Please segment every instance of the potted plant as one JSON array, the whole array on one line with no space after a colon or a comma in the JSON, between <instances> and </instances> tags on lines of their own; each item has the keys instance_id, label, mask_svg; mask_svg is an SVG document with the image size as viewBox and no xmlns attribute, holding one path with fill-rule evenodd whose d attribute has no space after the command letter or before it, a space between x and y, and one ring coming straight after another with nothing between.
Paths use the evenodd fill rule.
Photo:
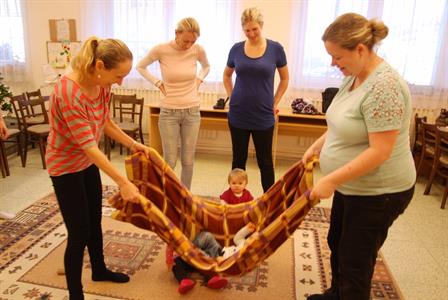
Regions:
<instances>
[{"instance_id":1,"label":"potted plant","mask_svg":"<svg viewBox=\"0 0 448 300\"><path fill-rule=\"evenodd\" d=\"M11 100L8 98L12 97L12 93L10 92L9 87L5 85L1 82L3 79L0 73L0 113L2 113L2 115L7 115L7 114L12 112L12 106L9 100Z\"/></svg>"}]
</instances>

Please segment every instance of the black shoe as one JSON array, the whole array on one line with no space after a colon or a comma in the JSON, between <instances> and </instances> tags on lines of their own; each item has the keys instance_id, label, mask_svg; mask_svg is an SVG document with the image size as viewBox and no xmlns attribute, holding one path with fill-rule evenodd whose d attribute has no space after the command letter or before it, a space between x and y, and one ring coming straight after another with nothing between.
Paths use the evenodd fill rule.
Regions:
<instances>
[{"instance_id":1,"label":"black shoe","mask_svg":"<svg viewBox=\"0 0 448 300\"><path fill-rule=\"evenodd\" d=\"M69 300L84 300L84 297L83 292L69 292Z\"/></svg>"},{"instance_id":2,"label":"black shoe","mask_svg":"<svg viewBox=\"0 0 448 300\"><path fill-rule=\"evenodd\" d=\"M314 294L307 297L307 300L338 300L339 298L339 297L336 290L332 288L325 290L323 294Z\"/></svg>"},{"instance_id":3,"label":"black shoe","mask_svg":"<svg viewBox=\"0 0 448 300\"><path fill-rule=\"evenodd\" d=\"M98 274L92 274L92 280L95 281L109 281L119 283L124 283L129 281L130 280L129 276L123 273L117 272L113 272L109 270L107 270L103 272Z\"/></svg>"},{"instance_id":4,"label":"black shoe","mask_svg":"<svg viewBox=\"0 0 448 300\"><path fill-rule=\"evenodd\" d=\"M215 109L225 109L225 106L229 99L229 97L225 98L227 99L221 98L218 99L216 104L212 107Z\"/></svg>"}]
</instances>

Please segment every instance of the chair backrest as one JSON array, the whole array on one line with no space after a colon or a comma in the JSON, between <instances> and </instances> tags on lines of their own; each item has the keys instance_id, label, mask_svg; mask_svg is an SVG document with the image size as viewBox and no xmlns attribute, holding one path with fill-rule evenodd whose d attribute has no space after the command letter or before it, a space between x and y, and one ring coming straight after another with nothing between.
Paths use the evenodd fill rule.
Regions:
<instances>
[{"instance_id":1,"label":"chair backrest","mask_svg":"<svg viewBox=\"0 0 448 300\"><path fill-rule=\"evenodd\" d=\"M22 121L22 116L21 109L25 109L27 115L31 114L30 108L25 106L24 108L19 104L21 103L25 103L27 100L25 94L23 93L24 94L16 95L11 97L11 101L15 115L15 117L18 123L18 127L21 132L24 128L24 125Z\"/></svg>"},{"instance_id":2,"label":"chair backrest","mask_svg":"<svg viewBox=\"0 0 448 300\"><path fill-rule=\"evenodd\" d=\"M110 104L112 107L112 117L115 118L119 117L120 115L120 104L121 100L126 99L137 99L137 98L136 94L129 95L125 95L117 94L112 93L111 96Z\"/></svg>"},{"instance_id":3,"label":"chair backrest","mask_svg":"<svg viewBox=\"0 0 448 300\"><path fill-rule=\"evenodd\" d=\"M26 98L29 100L33 100L42 99L42 97L41 90L39 89L34 91L29 92L25 92ZM35 117L43 114L39 111L34 111L34 107L30 107L31 113L32 111L33 117Z\"/></svg>"},{"instance_id":4,"label":"chair backrest","mask_svg":"<svg viewBox=\"0 0 448 300\"><path fill-rule=\"evenodd\" d=\"M40 89L39 89L35 91L28 92L24 93L26 94L27 99L31 100L33 99L42 97L42 95Z\"/></svg>"},{"instance_id":5,"label":"chair backrest","mask_svg":"<svg viewBox=\"0 0 448 300\"><path fill-rule=\"evenodd\" d=\"M133 123L138 123L141 127L142 121L144 101L144 98L121 98L119 101L119 116L120 122L122 122L126 120L132 120Z\"/></svg>"},{"instance_id":6,"label":"chair backrest","mask_svg":"<svg viewBox=\"0 0 448 300\"><path fill-rule=\"evenodd\" d=\"M43 97L31 100L27 99L23 97L17 101L20 116L20 120L25 129L32 125L37 125L32 120L37 118L39 116L43 117L43 121L38 123L49 123L49 120L45 105L46 101L42 98ZM33 111L39 111L39 114L33 113Z\"/></svg>"},{"instance_id":7,"label":"chair backrest","mask_svg":"<svg viewBox=\"0 0 448 300\"><path fill-rule=\"evenodd\" d=\"M422 151L428 151L426 150L431 149L435 152L436 138L436 126L435 124L427 123L426 121L422 121L421 123L422 133Z\"/></svg>"},{"instance_id":8,"label":"chair backrest","mask_svg":"<svg viewBox=\"0 0 448 300\"><path fill-rule=\"evenodd\" d=\"M445 168L448 165L445 160L440 160L440 159L443 156L447 158L448 158L448 128L444 127L437 127L436 130L436 153L435 155L437 160L438 158Z\"/></svg>"},{"instance_id":9,"label":"chair backrest","mask_svg":"<svg viewBox=\"0 0 448 300\"><path fill-rule=\"evenodd\" d=\"M421 145L423 137L422 134L422 130L421 125L422 121L428 122L427 121L427 116L419 117L418 114L415 114L414 119L415 126L414 135L414 145L413 149L414 151L419 143Z\"/></svg>"}]
</instances>

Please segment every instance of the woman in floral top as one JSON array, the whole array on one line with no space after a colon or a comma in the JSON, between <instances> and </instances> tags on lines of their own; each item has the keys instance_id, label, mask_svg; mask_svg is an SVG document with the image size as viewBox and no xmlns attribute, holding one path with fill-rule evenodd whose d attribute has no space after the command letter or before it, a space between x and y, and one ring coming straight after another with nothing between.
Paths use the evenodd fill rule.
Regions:
<instances>
[{"instance_id":1,"label":"woman in floral top","mask_svg":"<svg viewBox=\"0 0 448 300\"><path fill-rule=\"evenodd\" d=\"M349 13L337 18L326 30L322 38L327 51L332 58L332 65L338 67L345 77L338 93L327 111L328 130L304 153L303 162L309 161L313 155L319 155L321 168L324 175L315 185L310 195L311 198L328 198L334 193L331 215L331 223L328 235L328 243L331 250L332 279L331 287L322 294L308 296L309 300L330 299L354 299L359 300L370 299L370 290L371 280L378 251L386 239L389 228L397 217L405 210L413 196L416 174L409 143L409 127L412 109L409 90L405 82L391 66L376 54L374 46L388 35L388 27L380 20L368 20L359 14Z\"/></svg>"}]
</instances>

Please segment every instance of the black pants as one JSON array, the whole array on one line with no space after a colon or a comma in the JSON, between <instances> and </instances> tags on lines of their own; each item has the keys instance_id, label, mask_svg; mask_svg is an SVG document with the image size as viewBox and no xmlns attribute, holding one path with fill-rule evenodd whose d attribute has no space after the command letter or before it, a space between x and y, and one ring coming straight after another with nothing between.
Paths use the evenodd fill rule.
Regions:
<instances>
[{"instance_id":1,"label":"black pants","mask_svg":"<svg viewBox=\"0 0 448 300\"><path fill-rule=\"evenodd\" d=\"M58 176L52 176L51 179L53 184L60 210L68 232L68 238L64 258L64 264L66 276L67 287L71 296L82 294L82 286L81 279L84 249L87 246L93 273L97 272L100 273L106 269L103 253L103 243L101 223L102 195L102 187L100 175L98 168L94 165L82 171Z\"/></svg>"},{"instance_id":2,"label":"black pants","mask_svg":"<svg viewBox=\"0 0 448 300\"><path fill-rule=\"evenodd\" d=\"M373 196L346 196L336 191L333 200L330 227L327 239L331 252L332 288L337 291L340 300L370 300L371 281L378 252L387 237L388 230L394 221L407 207L414 194L414 186L410 189L402 192Z\"/></svg>"},{"instance_id":3,"label":"black pants","mask_svg":"<svg viewBox=\"0 0 448 300\"><path fill-rule=\"evenodd\" d=\"M233 157L232 162L232 169L237 168L246 169L246 164L248 153L248 147L251 134L255 149L258 166L260 170L263 190L265 192L273 185L275 178L272 155L273 132L274 126L265 130L247 130L234 127L229 122L230 133L231 133Z\"/></svg>"},{"instance_id":4,"label":"black pants","mask_svg":"<svg viewBox=\"0 0 448 300\"><path fill-rule=\"evenodd\" d=\"M190 278L190 273L194 273L193 272L201 274L205 283L207 283L211 276L205 273L203 273L199 270L190 265L186 262L180 257L176 257L174 260L174 264L172 270L173 273L176 279L179 283L184 279Z\"/></svg>"}]
</instances>

